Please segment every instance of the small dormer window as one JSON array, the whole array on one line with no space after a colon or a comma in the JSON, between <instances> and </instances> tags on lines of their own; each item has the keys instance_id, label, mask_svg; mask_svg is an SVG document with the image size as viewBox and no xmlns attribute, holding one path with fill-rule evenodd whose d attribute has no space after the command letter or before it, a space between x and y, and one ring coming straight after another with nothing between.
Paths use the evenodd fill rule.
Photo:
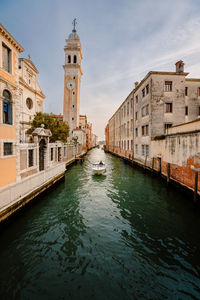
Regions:
<instances>
[{"instance_id":1,"label":"small dormer window","mask_svg":"<svg viewBox=\"0 0 200 300\"><path fill-rule=\"evenodd\" d=\"M78 56L74 55L74 63L77 63L77 57Z\"/></svg>"},{"instance_id":2,"label":"small dormer window","mask_svg":"<svg viewBox=\"0 0 200 300\"><path fill-rule=\"evenodd\" d=\"M72 56L68 55L68 63L71 63L71 57Z\"/></svg>"}]
</instances>

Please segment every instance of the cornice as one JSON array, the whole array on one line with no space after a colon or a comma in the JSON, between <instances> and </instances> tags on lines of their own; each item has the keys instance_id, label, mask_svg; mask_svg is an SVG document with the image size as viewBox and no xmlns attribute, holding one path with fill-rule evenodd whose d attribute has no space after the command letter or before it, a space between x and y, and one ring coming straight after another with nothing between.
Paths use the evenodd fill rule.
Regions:
<instances>
[{"instance_id":1,"label":"cornice","mask_svg":"<svg viewBox=\"0 0 200 300\"><path fill-rule=\"evenodd\" d=\"M0 81L1 81L7 84L12 86L12 87L16 89L17 88L17 84L15 84L5 79L4 77L0 76Z\"/></svg>"},{"instance_id":2,"label":"cornice","mask_svg":"<svg viewBox=\"0 0 200 300\"><path fill-rule=\"evenodd\" d=\"M24 49L14 38L3 26L4 25L0 24L0 34L6 38L16 49L19 53L23 52L24 50Z\"/></svg>"}]
</instances>

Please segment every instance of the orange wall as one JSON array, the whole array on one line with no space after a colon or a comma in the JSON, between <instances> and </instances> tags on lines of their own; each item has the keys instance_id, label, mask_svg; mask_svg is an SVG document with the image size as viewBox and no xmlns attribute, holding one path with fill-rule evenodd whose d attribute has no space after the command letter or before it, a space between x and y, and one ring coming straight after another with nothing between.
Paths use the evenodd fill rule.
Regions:
<instances>
[{"instance_id":1,"label":"orange wall","mask_svg":"<svg viewBox=\"0 0 200 300\"><path fill-rule=\"evenodd\" d=\"M0 159L0 187L3 187L11 183L14 183L16 180L16 157L9 157L11 158L6 158Z\"/></svg>"},{"instance_id":2,"label":"orange wall","mask_svg":"<svg viewBox=\"0 0 200 300\"><path fill-rule=\"evenodd\" d=\"M14 128L11 124L10 126L8 125L0 125L0 139L14 139L15 141L16 137L16 131L15 126Z\"/></svg>"}]
</instances>

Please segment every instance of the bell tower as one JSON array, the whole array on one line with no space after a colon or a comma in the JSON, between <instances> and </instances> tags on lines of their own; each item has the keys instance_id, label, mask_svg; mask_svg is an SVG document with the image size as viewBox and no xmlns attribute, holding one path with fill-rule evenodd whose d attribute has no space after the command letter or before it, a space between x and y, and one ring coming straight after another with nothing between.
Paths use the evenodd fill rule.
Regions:
<instances>
[{"instance_id":1,"label":"bell tower","mask_svg":"<svg viewBox=\"0 0 200 300\"><path fill-rule=\"evenodd\" d=\"M73 134L73 130L79 126L80 104L80 85L82 72L81 67L81 62L82 58L81 47L80 39L76 32L76 19L74 19L72 23L73 25L73 29L66 41L66 46L64 47L65 55L65 63L63 67L64 69L64 100L63 111L64 121L68 122L69 128L69 139L71 139Z\"/></svg>"}]
</instances>

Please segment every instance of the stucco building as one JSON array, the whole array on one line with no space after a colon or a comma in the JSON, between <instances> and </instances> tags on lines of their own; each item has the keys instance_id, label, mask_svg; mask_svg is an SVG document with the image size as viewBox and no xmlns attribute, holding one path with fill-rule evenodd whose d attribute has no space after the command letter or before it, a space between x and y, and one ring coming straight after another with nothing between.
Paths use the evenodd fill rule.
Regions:
<instances>
[{"instance_id":1,"label":"stucco building","mask_svg":"<svg viewBox=\"0 0 200 300\"><path fill-rule=\"evenodd\" d=\"M146 162L151 159L151 142L155 137L167 133L169 128L176 125L195 120L200 117L200 79L187 78L188 73L184 72L184 63L181 61L177 61L175 72L150 71L140 83L136 82L134 88L109 121L109 135L106 142L109 143L109 150L118 154L129 158L133 158L142 162Z\"/></svg>"},{"instance_id":2,"label":"stucco building","mask_svg":"<svg viewBox=\"0 0 200 300\"><path fill-rule=\"evenodd\" d=\"M17 180L17 172L19 169L19 164L17 144L19 139L19 119L20 109L19 88L18 65L18 54L23 52L23 48L5 28L0 24L0 187L13 183Z\"/></svg>"}]
</instances>

